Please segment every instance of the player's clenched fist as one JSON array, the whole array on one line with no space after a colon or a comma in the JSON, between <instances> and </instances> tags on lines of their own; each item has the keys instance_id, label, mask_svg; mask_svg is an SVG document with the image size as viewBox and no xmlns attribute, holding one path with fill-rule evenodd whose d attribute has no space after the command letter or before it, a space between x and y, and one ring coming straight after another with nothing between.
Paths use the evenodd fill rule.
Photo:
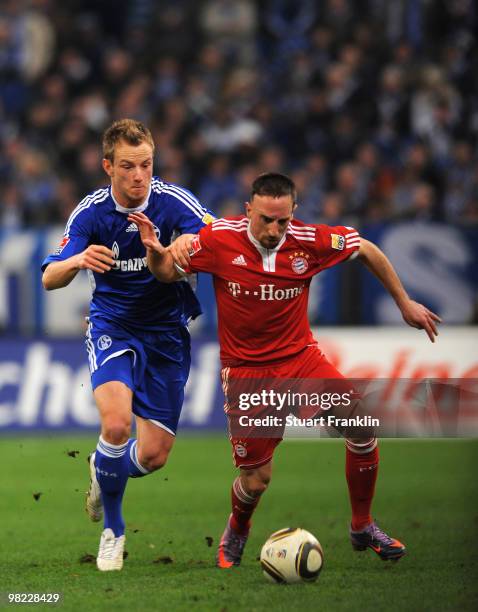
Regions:
<instances>
[{"instance_id":1,"label":"player's clenched fist","mask_svg":"<svg viewBox=\"0 0 478 612\"><path fill-rule=\"evenodd\" d=\"M77 255L77 267L80 269L87 269L99 273L109 272L114 264L113 254L112 250L102 245L91 245L86 249Z\"/></svg>"},{"instance_id":2,"label":"player's clenched fist","mask_svg":"<svg viewBox=\"0 0 478 612\"><path fill-rule=\"evenodd\" d=\"M192 239L195 237L195 234L181 234L167 249L171 254L175 263L183 269L188 268L190 261L190 252Z\"/></svg>"}]
</instances>

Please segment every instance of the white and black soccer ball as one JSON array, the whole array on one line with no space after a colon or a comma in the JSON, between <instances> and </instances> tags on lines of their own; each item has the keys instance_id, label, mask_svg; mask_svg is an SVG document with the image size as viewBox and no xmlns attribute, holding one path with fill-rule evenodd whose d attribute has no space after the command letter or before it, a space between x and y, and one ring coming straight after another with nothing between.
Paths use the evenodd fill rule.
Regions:
<instances>
[{"instance_id":1,"label":"white and black soccer ball","mask_svg":"<svg viewBox=\"0 0 478 612\"><path fill-rule=\"evenodd\" d=\"M260 560L264 575L272 582L293 584L294 583L316 581L322 569L324 560L322 548L318 540L309 532L300 528L285 528L272 534L264 544L261 551Z\"/></svg>"}]
</instances>

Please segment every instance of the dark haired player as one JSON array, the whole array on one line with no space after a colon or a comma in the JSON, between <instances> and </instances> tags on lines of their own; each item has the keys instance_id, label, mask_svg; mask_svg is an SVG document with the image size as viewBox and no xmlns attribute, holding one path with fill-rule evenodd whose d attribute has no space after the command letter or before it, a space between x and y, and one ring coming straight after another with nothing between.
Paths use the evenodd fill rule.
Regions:
<instances>
[{"instance_id":1,"label":"dark haired player","mask_svg":"<svg viewBox=\"0 0 478 612\"><path fill-rule=\"evenodd\" d=\"M246 216L219 219L200 231L190 245L190 264L183 260L179 262L190 270L212 272L217 302L223 385L225 389L239 379L343 379L342 375L328 362L311 333L307 316L308 291L312 277L322 270L357 256L384 285L396 302L406 322L413 327L425 329L432 343L437 335L436 323L440 318L422 305L409 298L390 262L377 246L361 238L355 229L343 226L307 225L293 218L296 196L294 184L288 177L278 174L265 174L257 178L252 187L251 201L246 204ZM270 481L273 452L282 438L237 437L231 433L235 464L241 471L232 486L232 511L218 549L217 564L223 568L239 565L250 528L250 518ZM371 511L379 460L376 438L360 439L347 437L346 442L346 474L352 510L350 534L353 547L358 550L372 549L383 559L398 559L405 554L405 546L381 530L372 519ZM161 246L146 215L140 213L130 215L140 230L143 242L148 249L148 264L154 275L168 283L181 277L172 255Z\"/></svg>"}]
</instances>

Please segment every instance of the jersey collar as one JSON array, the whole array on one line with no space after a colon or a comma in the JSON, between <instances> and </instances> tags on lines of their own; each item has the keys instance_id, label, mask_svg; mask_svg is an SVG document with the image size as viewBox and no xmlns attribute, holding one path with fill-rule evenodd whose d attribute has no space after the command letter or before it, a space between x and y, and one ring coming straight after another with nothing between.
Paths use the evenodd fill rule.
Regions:
<instances>
[{"instance_id":1,"label":"jersey collar","mask_svg":"<svg viewBox=\"0 0 478 612\"><path fill-rule=\"evenodd\" d=\"M286 231L284 234L278 244L272 249L268 249L262 245L258 240L254 238L250 229L250 220L247 229L247 234L249 239L256 248L261 254L267 252L270 254L277 253L278 251L284 243L286 239Z\"/></svg>"},{"instance_id":2,"label":"jersey collar","mask_svg":"<svg viewBox=\"0 0 478 612\"><path fill-rule=\"evenodd\" d=\"M118 212L126 213L128 214L134 212L143 212L148 206L152 188L150 183L148 193L144 202L140 206L133 208L128 208L123 206L118 203L114 196L111 185L110 188L110 194L115 204L115 207Z\"/></svg>"},{"instance_id":3,"label":"jersey collar","mask_svg":"<svg viewBox=\"0 0 478 612\"><path fill-rule=\"evenodd\" d=\"M286 239L286 232L283 236L277 245L274 249L268 249L262 246L259 241L254 238L250 229L250 221L247 228L247 234L249 239L258 251L262 259L263 270L267 272L276 272L276 258L279 250L285 241Z\"/></svg>"}]
</instances>

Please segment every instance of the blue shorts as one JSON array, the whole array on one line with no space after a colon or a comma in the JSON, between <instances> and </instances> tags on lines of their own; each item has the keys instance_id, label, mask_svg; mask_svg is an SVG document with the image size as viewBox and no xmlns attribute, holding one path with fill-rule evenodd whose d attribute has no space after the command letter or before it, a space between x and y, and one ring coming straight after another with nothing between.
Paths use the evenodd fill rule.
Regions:
<instances>
[{"instance_id":1,"label":"blue shorts","mask_svg":"<svg viewBox=\"0 0 478 612\"><path fill-rule=\"evenodd\" d=\"M141 331L130 332L124 328L111 322L95 318L90 320L85 341L87 349L93 390L100 385L112 381L121 381L133 391L133 402L132 409L134 414L150 421L175 436L184 398L184 387L188 378L190 367L190 337L187 328L181 327L169 330L149 332Z\"/></svg>"}]
</instances>

